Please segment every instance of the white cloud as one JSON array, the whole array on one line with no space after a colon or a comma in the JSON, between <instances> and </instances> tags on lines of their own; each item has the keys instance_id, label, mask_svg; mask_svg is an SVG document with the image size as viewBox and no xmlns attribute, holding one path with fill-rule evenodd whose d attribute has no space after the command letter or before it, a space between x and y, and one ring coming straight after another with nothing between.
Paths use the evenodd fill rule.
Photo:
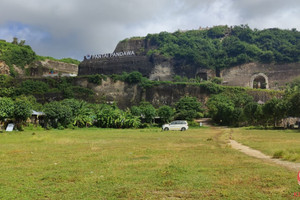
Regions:
<instances>
[{"instance_id":1,"label":"white cloud","mask_svg":"<svg viewBox=\"0 0 300 200\"><path fill-rule=\"evenodd\" d=\"M108 1L100 0L47 0L43 1L35 0L2 0L0 3L1 10L0 27L0 37L6 39L14 36L23 37L33 48L39 54L53 56L58 58L63 57L73 57L79 59L87 53L103 53L113 51L118 41L131 36L144 36L148 33L152 33L164 31L175 31L178 29L196 29L202 27L226 24L231 25L248 24L254 28L265 28L269 27L290 28L300 28L297 20L300 19L299 11L300 5L298 0L224 0L112 0ZM16 22L22 29L11 29L8 25L12 22Z\"/></svg>"}]
</instances>

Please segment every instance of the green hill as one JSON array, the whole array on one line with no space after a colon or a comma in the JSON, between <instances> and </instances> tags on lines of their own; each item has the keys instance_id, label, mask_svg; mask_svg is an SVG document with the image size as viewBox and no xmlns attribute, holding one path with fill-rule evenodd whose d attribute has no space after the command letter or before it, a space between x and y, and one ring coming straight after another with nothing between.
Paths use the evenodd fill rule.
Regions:
<instances>
[{"instance_id":1,"label":"green hill","mask_svg":"<svg viewBox=\"0 0 300 200\"><path fill-rule=\"evenodd\" d=\"M16 75L15 69L14 71L13 65L14 65L20 68L24 69L25 66L28 65L32 64L34 61L45 60L47 59L57 61L74 64L79 65L80 61L73 59L69 58L57 59L51 57L47 57L36 55L36 54L29 45L25 45L25 41L23 40L19 42L18 41L16 37L12 43L7 42L4 40L0 40L0 61L4 61L10 68L10 72L12 76Z\"/></svg>"},{"instance_id":2,"label":"green hill","mask_svg":"<svg viewBox=\"0 0 300 200\"><path fill-rule=\"evenodd\" d=\"M145 38L151 46L155 46L156 48L148 51L147 55L155 54L159 54L167 57L171 57L177 60L184 60L184 62L198 65L202 67L213 69L220 69L243 64L250 62L273 63L284 63L299 62L300 58L300 34L296 29L288 30L283 30L276 28L262 30L252 29L245 25L231 27L225 26L216 26L209 29L185 31L177 31L173 33L162 32L158 34L148 34Z\"/></svg>"}]
</instances>

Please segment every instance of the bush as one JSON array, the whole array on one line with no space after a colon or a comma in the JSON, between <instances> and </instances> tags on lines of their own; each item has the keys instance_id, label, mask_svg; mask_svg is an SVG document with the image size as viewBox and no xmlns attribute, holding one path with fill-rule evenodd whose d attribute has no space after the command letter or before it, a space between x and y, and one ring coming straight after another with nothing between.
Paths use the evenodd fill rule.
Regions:
<instances>
[{"instance_id":1,"label":"bush","mask_svg":"<svg viewBox=\"0 0 300 200\"><path fill-rule=\"evenodd\" d=\"M2 121L7 118L11 118L13 117L14 109L14 103L11 99L6 97L2 97L1 99L0 97L0 120Z\"/></svg>"},{"instance_id":2,"label":"bush","mask_svg":"<svg viewBox=\"0 0 300 200\"><path fill-rule=\"evenodd\" d=\"M13 44L5 42L6 41L0 41L0 50L1 52L0 56L0 60L6 61L4 62L11 67L14 65L19 66L23 68L27 65L31 63L36 59L36 55L34 51L32 50L30 46L26 45ZM14 71L12 72L11 70L12 74Z\"/></svg>"},{"instance_id":3,"label":"bush","mask_svg":"<svg viewBox=\"0 0 300 200\"><path fill-rule=\"evenodd\" d=\"M132 84L135 84L141 82L143 76L142 75L140 72L135 71L130 73L129 73L127 77L125 78L125 82Z\"/></svg>"},{"instance_id":4,"label":"bush","mask_svg":"<svg viewBox=\"0 0 300 200\"><path fill-rule=\"evenodd\" d=\"M274 158L278 159L283 158L284 154L284 151L280 150L279 150L275 152L274 153L272 158Z\"/></svg>"},{"instance_id":5,"label":"bush","mask_svg":"<svg viewBox=\"0 0 300 200\"><path fill-rule=\"evenodd\" d=\"M165 106L161 106L158 110L157 113L158 115L161 119L162 123L168 123L172 118L174 114L174 112L172 108L170 106L164 105Z\"/></svg>"},{"instance_id":6,"label":"bush","mask_svg":"<svg viewBox=\"0 0 300 200\"><path fill-rule=\"evenodd\" d=\"M101 85L102 84L102 80L106 80L108 78L104 75L100 74L95 74L97 75L92 75L88 76L88 82L91 83L98 85Z\"/></svg>"},{"instance_id":7,"label":"bush","mask_svg":"<svg viewBox=\"0 0 300 200\"><path fill-rule=\"evenodd\" d=\"M39 81L30 80L26 80L21 83L19 90L22 94L27 94L25 95L32 94L43 94L49 91L49 85L46 83Z\"/></svg>"},{"instance_id":8,"label":"bush","mask_svg":"<svg viewBox=\"0 0 300 200\"><path fill-rule=\"evenodd\" d=\"M60 125L64 127L67 127L72 121L73 116L72 115L72 111L70 107L62 104L62 103L55 101L49 103L44 106L44 111L46 115L46 121L54 128L58 128Z\"/></svg>"},{"instance_id":9,"label":"bush","mask_svg":"<svg viewBox=\"0 0 300 200\"><path fill-rule=\"evenodd\" d=\"M154 119L156 116L156 110L153 106L153 105L148 102L141 102L140 105L141 113L147 123L152 123Z\"/></svg>"}]
</instances>

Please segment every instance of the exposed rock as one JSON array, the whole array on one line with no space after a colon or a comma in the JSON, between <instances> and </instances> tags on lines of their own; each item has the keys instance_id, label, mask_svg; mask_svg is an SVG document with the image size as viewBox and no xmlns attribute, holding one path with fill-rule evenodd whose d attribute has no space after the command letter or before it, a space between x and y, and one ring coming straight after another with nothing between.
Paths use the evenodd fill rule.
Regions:
<instances>
[{"instance_id":1,"label":"exposed rock","mask_svg":"<svg viewBox=\"0 0 300 200\"><path fill-rule=\"evenodd\" d=\"M94 91L96 95L95 102L98 103L109 103L116 102L119 108L125 109L134 105L138 105L143 100L147 101L151 103L156 107L164 105L173 105L178 102L181 97L188 96L196 97L200 101L205 104L211 94L203 88L197 85L181 84L163 84L155 86L148 88L140 88L140 86L135 84L129 84L124 82L118 81L114 82L112 79L102 80L102 82L99 86L92 83L89 83L87 78L79 77L74 80L74 84L79 86L88 88ZM274 94L260 90L255 91L251 90L247 93L252 96L256 102L260 100L265 102L274 97Z\"/></svg>"},{"instance_id":2,"label":"exposed rock","mask_svg":"<svg viewBox=\"0 0 300 200\"><path fill-rule=\"evenodd\" d=\"M282 64L273 64L251 63L225 69L220 72L198 66L194 64L189 64L184 60L177 60L170 58L166 58L162 56L154 54L150 56L147 56L147 52L151 49L155 49L157 47L151 45L146 39L133 38L135 39L125 40L117 45L115 52L135 51L135 56L116 57L110 58L104 58L85 60L79 65L79 75L102 74L110 75L113 74L120 74L124 72L129 73L133 71L138 71L151 80L159 80L166 81L171 80L176 75L189 78L199 78L203 80L208 80L219 75L223 80L223 85L250 87L266 89L276 89L284 85L300 75L300 63Z\"/></svg>"},{"instance_id":3,"label":"exposed rock","mask_svg":"<svg viewBox=\"0 0 300 200\"><path fill-rule=\"evenodd\" d=\"M265 88L276 89L281 86L283 86L287 83L293 81L295 78L300 76L300 63L280 64L271 64L250 63L222 70L220 74L223 80L225 85L235 86L250 87L252 88L255 87L255 80L259 81L263 80L265 84ZM262 87L262 85L259 86Z\"/></svg>"},{"instance_id":4,"label":"exposed rock","mask_svg":"<svg viewBox=\"0 0 300 200\"><path fill-rule=\"evenodd\" d=\"M124 109L133 105L134 105L138 104L141 100L141 93L142 91L137 84L128 84L124 82L120 81L114 81L108 77L107 80L102 80L102 81L101 85L97 85L92 83L89 83L86 78L77 77L76 80L75 84L84 87L91 89L95 92L96 96L96 103L110 103L117 102L118 106L119 107Z\"/></svg>"},{"instance_id":5,"label":"exposed rock","mask_svg":"<svg viewBox=\"0 0 300 200\"><path fill-rule=\"evenodd\" d=\"M22 77L25 76L25 70L24 69L26 68L22 69L20 68L15 65L13 65L13 67L15 71L18 75L18 76Z\"/></svg>"},{"instance_id":6,"label":"exposed rock","mask_svg":"<svg viewBox=\"0 0 300 200\"><path fill-rule=\"evenodd\" d=\"M57 61L49 60L48 59L44 61L37 61L32 64L31 65L29 69L30 73L30 76L40 77L43 76L56 76L60 75L65 76L76 76L78 73L78 66L74 64L66 63Z\"/></svg>"},{"instance_id":7,"label":"exposed rock","mask_svg":"<svg viewBox=\"0 0 300 200\"><path fill-rule=\"evenodd\" d=\"M119 42L116 47L114 52L125 52L132 51L136 54L134 56L114 57L106 58L90 59L86 59L80 63L78 75L104 74L108 75L113 74L120 74L126 72L138 71L152 80L165 80L163 81L171 80L176 75L185 76L189 78L195 78L196 73L198 66L192 65L187 65L184 61L180 62L157 55L147 56L147 52L152 49L156 49L157 47L150 44L149 40L137 38L132 39L126 40Z\"/></svg>"},{"instance_id":8,"label":"exposed rock","mask_svg":"<svg viewBox=\"0 0 300 200\"><path fill-rule=\"evenodd\" d=\"M10 70L8 65L5 65L7 64L3 61L0 61L0 74L5 74L9 75L10 74Z\"/></svg>"},{"instance_id":9,"label":"exposed rock","mask_svg":"<svg viewBox=\"0 0 300 200\"><path fill-rule=\"evenodd\" d=\"M124 40L118 43L118 45L116 47L114 52L130 51L134 51L138 56L141 55L145 55L145 54L150 46L145 40L141 39L131 39L129 40Z\"/></svg>"},{"instance_id":10,"label":"exposed rock","mask_svg":"<svg viewBox=\"0 0 300 200\"><path fill-rule=\"evenodd\" d=\"M144 75L145 76L149 77L149 75L154 67L149 57L145 56L123 56L125 57L105 58L97 59L85 60L79 64L79 70L78 74L81 75L102 74L110 75L111 74L122 74L123 72L127 72L138 71Z\"/></svg>"}]
</instances>

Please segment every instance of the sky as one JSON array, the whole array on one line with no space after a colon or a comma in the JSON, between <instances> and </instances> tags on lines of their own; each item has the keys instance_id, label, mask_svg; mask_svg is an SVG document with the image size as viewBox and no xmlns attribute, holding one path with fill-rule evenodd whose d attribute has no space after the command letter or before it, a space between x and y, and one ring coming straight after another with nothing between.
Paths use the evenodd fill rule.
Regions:
<instances>
[{"instance_id":1,"label":"sky","mask_svg":"<svg viewBox=\"0 0 300 200\"><path fill-rule=\"evenodd\" d=\"M9 42L16 36L19 40L26 40L26 44L30 45L38 55L49 56L57 58L64 58L68 57L80 60L87 54L101 54L113 52L118 42L126 38L137 36L145 36L149 33L158 33L163 31L172 32L179 30L186 30L197 29L200 27L211 27L219 25L225 25L232 26L236 25L247 24L252 28L263 29L268 28L295 29L300 30L300 0L25 0L0 0L0 39L4 39Z\"/></svg>"}]
</instances>

